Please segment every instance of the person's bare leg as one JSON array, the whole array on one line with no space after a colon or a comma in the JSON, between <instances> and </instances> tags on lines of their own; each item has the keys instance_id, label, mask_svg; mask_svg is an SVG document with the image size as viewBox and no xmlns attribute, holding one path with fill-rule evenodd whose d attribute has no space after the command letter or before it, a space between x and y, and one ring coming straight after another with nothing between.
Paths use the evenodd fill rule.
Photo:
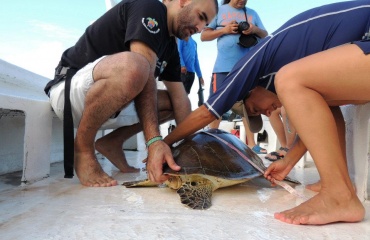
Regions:
<instances>
[{"instance_id":1,"label":"person's bare leg","mask_svg":"<svg viewBox=\"0 0 370 240\"><path fill-rule=\"evenodd\" d=\"M256 144L254 137L254 133L252 132L251 131L247 122L245 118L246 117L242 117L242 119L245 130L247 141L247 145L251 148L253 148Z\"/></svg>"},{"instance_id":2,"label":"person's bare leg","mask_svg":"<svg viewBox=\"0 0 370 240\"><path fill-rule=\"evenodd\" d=\"M105 136L97 140L95 144L96 150L102 154L115 166L123 173L138 172L140 169L132 167L128 164L123 151L122 146L125 140L138 133L142 131L142 127L140 123L138 123L130 126L126 126L119 128ZM160 123L163 123L173 119L172 112L165 111L161 111L159 114Z\"/></svg>"},{"instance_id":3,"label":"person's bare leg","mask_svg":"<svg viewBox=\"0 0 370 240\"><path fill-rule=\"evenodd\" d=\"M250 129L245 117L242 117L243 125L245 129L247 143L248 147L252 149L253 147L257 145L254 138L254 134ZM262 155L267 153L267 150L263 148L262 147L260 151Z\"/></svg>"},{"instance_id":4,"label":"person's bare leg","mask_svg":"<svg viewBox=\"0 0 370 240\"><path fill-rule=\"evenodd\" d=\"M276 77L275 84L279 97L286 110L300 137L313 157L321 179L321 189L319 193L309 200L294 208L275 214L275 218L281 221L293 224L324 224L341 221L346 222L357 222L363 219L365 211L354 190L347 169L345 157L341 148L341 142L334 117L329 108L328 103L337 104L345 100L369 101L370 85L368 79L370 72L370 56L365 55L357 46L351 44L339 47L307 57L289 64L279 71Z\"/></svg>"},{"instance_id":5,"label":"person's bare leg","mask_svg":"<svg viewBox=\"0 0 370 240\"><path fill-rule=\"evenodd\" d=\"M281 107L281 112L283 121L284 133L284 134L286 138L286 145L285 147L289 149L293 146L296 136L296 130L294 126L289 120L284 107ZM283 153L286 154L286 153L287 152Z\"/></svg>"},{"instance_id":6,"label":"person's bare leg","mask_svg":"<svg viewBox=\"0 0 370 240\"><path fill-rule=\"evenodd\" d=\"M123 143L132 136L141 131L141 123L137 123L130 126L126 126L116 129L110 133L99 139L95 142L95 146L96 150L106 157L110 162L122 172L125 173L137 172L141 170L130 166L127 162L123 149Z\"/></svg>"},{"instance_id":7,"label":"person's bare leg","mask_svg":"<svg viewBox=\"0 0 370 240\"><path fill-rule=\"evenodd\" d=\"M218 120L215 120L209 124L209 127L212 128L217 128L215 129L219 128L219 127L221 120L222 119L216 119Z\"/></svg>"},{"instance_id":8,"label":"person's bare leg","mask_svg":"<svg viewBox=\"0 0 370 240\"><path fill-rule=\"evenodd\" d=\"M286 135L284 125L280 116L281 112L281 108L279 108L277 109L271 113L270 118L269 116L270 123L273 129L276 134L281 147L284 148L288 147L287 146ZM277 160L278 157L270 153L265 156L266 159L274 160ZM280 151L282 150L278 149L275 151L281 155L285 155L287 153L284 151Z\"/></svg>"},{"instance_id":9,"label":"person's bare leg","mask_svg":"<svg viewBox=\"0 0 370 240\"><path fill-rule=\"evenodd\" d=\"M142 127L140 123L129 126L125 126L117 129L101 138L96 141L95 146L96 150L102 154L115 166L123 173L138 172L140 169L132 167L128 164L123 151L122 147L124 142L131 137L136 134L142 131ZM158 90L158 97L157 95L158 102L159 120L161 124L168 121L174 119L172 109L171 102L168 95L167 91L163 90Z\"/></svg>"},{"instance_id":10,"label":"person's bare leg","mask_svg":"<svg viewBox=\"0 0 370 240\"><path fill-rule=\"evenodd\" d=\"M286 140L283 123L281 118L280 116L281 112L281 108L279 108L274 111L272 111L270 116L269 119L271 125L273 129L277 136L279 142L282 147L286 147Z\"/></svg>"},{"instance_id":11,"label":"person's bare leg","mask_svg":"<svg viewBox=\"0 0 370 240\"><path fill-rule=\"evenodd\" d=\"M295 141L296 136L296 132L294 127L288 120L286 112L283 106L279 109L279 113L281 114L281 120L279 115L279 119L281 126L281 128L283 128L279 130L284 132L280 133L284 138L285 139L280 142L282 143L280 148L276 151L279 155L278 156L271 154L267 154L266 158L273 161L282 158L284 158L287 153L289 150L293 145ZM273 122L274 122L278 120L274 120ZM273 113L276 112L275 110Z\"/></svg>"},{"instance_id":12,"label":"person's bare leg","mask_svg":"<svg viewBox=\"0 0 370 240\"><path fill-rule=\"evenodd\" d=\"M338 132L339 139L340 141L340 145L343 152L342 151L343 156L346 156L346 151L345 132L345 124L343 116L341 111L339 107L331 107L332 112L335 119ZM321 184L320 179L318 182L311 184L306 185L306 188L313 191L318 192L321 190ZM348 166L346 161L345 163L347 167L347 172L348 170Z\"/></svg>"},{"instance_id":13,"label":"person's bare leg","mask_svg":"<svg viewBox=\"0 0 370 240\"><path fill-rule=\"evenodd\" d=\"M102 169L96 158L94 144L97 131L107 119L133 99L142 91L148 79L150 66L147 60L141 55L130 52L125 52L105 57L95 67L93 71L94 83L88 91L85 100L85 107L77 131L75 141L75 171L81 183L86 186L112 186L117 185L117 181L106 174Z\"/></svg>"}]
</instances>

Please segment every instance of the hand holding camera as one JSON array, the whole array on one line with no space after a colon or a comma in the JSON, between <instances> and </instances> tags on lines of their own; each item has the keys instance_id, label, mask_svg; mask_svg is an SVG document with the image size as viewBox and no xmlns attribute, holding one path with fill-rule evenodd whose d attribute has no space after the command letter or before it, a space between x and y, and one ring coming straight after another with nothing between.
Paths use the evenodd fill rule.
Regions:
<instances>
[{"instance_id":1,"label":"hand holding camera","mask_svg":"<svg viewBox=\"0 0 370 240\"><path fill-rule=\"evenodd\" d=\"M243 47L246 48L248 48L254 46L258 43L258 39L255 34L249 34L247 35L243 34L243 31L249 30L251 26L247 21L243 21L238 23L238 27L237 31L242 35L240 35L238 44Z\"/></svg>"},{"instance_id":2,"label":"hand holding camera","mask_svg":"<svg viewBox=\"0 0 370 240\"><path fill-rule=\"evenodd\" d=\"M236 23L238 24L238 28L237 29L238 33L242 34L242 32L249 29L250 28L250 24L246 21L241 21L243 22Z\"/></svg>"}]
</instances>

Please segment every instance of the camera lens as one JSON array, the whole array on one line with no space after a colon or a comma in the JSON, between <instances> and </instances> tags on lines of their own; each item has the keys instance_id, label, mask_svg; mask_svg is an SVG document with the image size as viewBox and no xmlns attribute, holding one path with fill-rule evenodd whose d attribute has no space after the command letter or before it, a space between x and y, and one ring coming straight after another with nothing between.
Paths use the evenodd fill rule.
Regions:
<instances>
[{"instance_id":1,"label":"camera lens","mask_svg":"<svg viewBox=\"0 0 370 240\"><path fill-rule=\"evenodd\" d=\"M240 22L238 25L238 32L241 33L243 31L248 30L250 26L248 22L246 21L242 21L244 22Z\"/></svg>"}]
</instances>

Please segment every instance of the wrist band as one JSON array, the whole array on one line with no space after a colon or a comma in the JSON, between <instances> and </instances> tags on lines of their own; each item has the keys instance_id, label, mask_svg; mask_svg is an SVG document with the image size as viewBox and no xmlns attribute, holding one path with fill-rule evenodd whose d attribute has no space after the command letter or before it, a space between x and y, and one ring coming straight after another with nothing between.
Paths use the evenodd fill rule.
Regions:
<instances>
[{"instance_id":1,"label":"wrist band","mask_svg":"<svg viewBox=\"0 0 370 240\"><path fill-rule=\"evenodd\" d=\"M148 149L150 145L157 141L163 140L162 136L158 135L160 136L156 136L150 139L146 142L146 146Z\"/></svg>"}]
</instances>

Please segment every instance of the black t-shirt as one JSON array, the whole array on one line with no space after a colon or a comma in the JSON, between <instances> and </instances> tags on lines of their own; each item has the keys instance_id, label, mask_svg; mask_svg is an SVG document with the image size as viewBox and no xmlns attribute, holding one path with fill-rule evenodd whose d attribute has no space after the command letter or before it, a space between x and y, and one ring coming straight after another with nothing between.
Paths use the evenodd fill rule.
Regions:
<instances>
[{"instance_id":1,"label":"black t-shirt","mask_svg":"<svg viewBox=\"0 0 370 240\"><path fill-rule=\"evenodd\" d=\"M181 68L179 54L177 47L176 37L171 37L171 40L166 49L163 55L157 62L155 73L155 77L159 76L159 80L163 80L173 82L181 82Z\"/></svg>"},{"instance_id":2,"label":"black t-shirt","mask_svg":"<svg viewBox=\"0 0 370 240\"><path fill-rule=\"evenodd\" d=\"M123 0L98 19L87 28L85 32L74 46L68 49L63 53L61 63L64 66L68 66L76 69L80 69L89 63L105 55L109 55L125 51L129 51L129 45L130 41L135 40L141 41L147 45L156 53L159 60L156 67L164 65L162 63L166 62L167 66L163 72L165 80L174 78L177 79L175 67L177 61L179 66L179 62L173 55L177 50L176 41L173 45L173 37L169 36L167 24L167 9L159 0ZM178 72L180 77L180 65Z\"/></svg>"}]
</instances>

